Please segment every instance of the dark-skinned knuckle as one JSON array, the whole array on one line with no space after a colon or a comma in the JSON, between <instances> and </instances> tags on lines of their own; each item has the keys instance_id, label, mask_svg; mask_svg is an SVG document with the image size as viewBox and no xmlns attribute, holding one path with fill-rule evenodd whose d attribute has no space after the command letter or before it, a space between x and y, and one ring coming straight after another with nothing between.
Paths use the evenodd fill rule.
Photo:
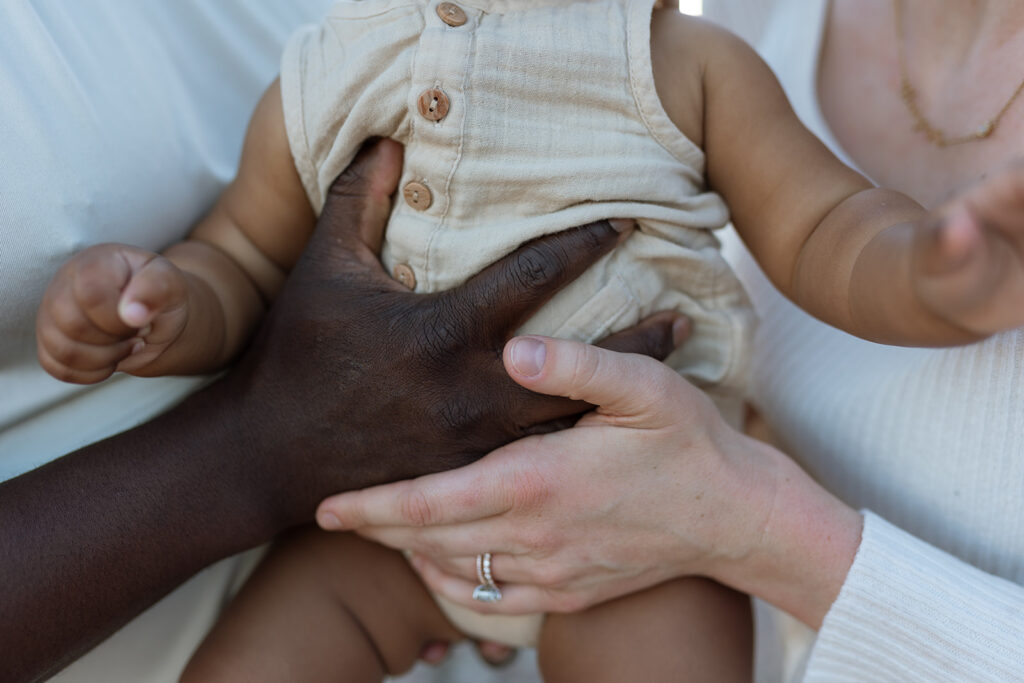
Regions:
<instances>
[{"instance_id":1,"label":"dark-skinned knuckle","mask_svg":"<svg viewBox=\"0 0 1024 683\"><path fill-rule=\"evenodd\" d=\"M673 333L671 325L667 323L659 323L661 324L652 325L643 331L641 338L641 349L640 353L661 360L671 354L674 349Z\"/></svg>"},{"instance_id":2,"label":"dark-skinned knuckle","mask_svg":"<svg viewBox=\"0 0 1024 683\"><path fill-rule=\"evenodd\" d=\"M419 337L420 341L419 346L427 357L439 361L446 360L453 355L452 351L458 345L458 337L447 320L440 318L435 318L430 321L422 328L422 332Z\"/></svg>"},{"instance_id":3,"label":"dark-skinned knuckle","mask_svg":"<svg viewBox=\"0 0 1024 683\"><path fill-rule=\"evenodd\" d=\"M364 198L368 177L361 160L357 159L344 170L334 181L329 188L328 194L332 197L351 198L351 197Z\"/></svg>"},{"instance_id":4,"label":"dark-skinned knuckle","mask_svg":"<svg viewBox=\"0 0 1024 683\"><path fill-rule=\"evenodd\" d=\"M511 264L511 276L520 289L526 292L536 292L543 289L565 269L568 260L566 251L560 247L541 242L531 244L520 250Z\"/></svg>"},{"instance_id":5,"label":"dark-skinned knuckle","mask_svg":"<svg viewBox=\"0 0 1024 683\"><path fill-rule=\"evenodd\" d=\"M452 397L440 400L434 403L430 410L432 414L432 423L438 428L441 433L462 433L474 422L472 409L469 403L460 397Z\"/></svg>"},{"instance_id":6,"label":"dark-skinned knuckle","mask_svg":"<svg viewBox=\"0 0 1024 683\"><path fill-rule=\"evenodd\" d=\"M578 229L582 242L583 248L589 250L599 250L608 247L616 242L618 238L618 234L607 219L589 224Z\"/></svg>"}]
</instances>

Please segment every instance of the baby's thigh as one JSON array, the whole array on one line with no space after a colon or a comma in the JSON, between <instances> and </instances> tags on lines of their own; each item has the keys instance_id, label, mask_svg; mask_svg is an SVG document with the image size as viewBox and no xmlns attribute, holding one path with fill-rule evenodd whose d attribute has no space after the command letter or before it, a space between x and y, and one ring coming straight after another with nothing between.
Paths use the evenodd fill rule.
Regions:
<instances>
[{"instance_id":1,"label":"baby's thigh","mask_svg":"<svg viewBox=\"0 0 1024 683\"><path fill-rule=\"evenodd\" d=\"M750 599L746 596L704 578L685 578L668 582L591 608L576 614L552 614L546 619L538 648L540 666L546 683L553 683L585 680L589 682L634 680L651 681L750 681L752 677L753 629Z\"/></svg>"},{"instance_id":2,"label":"baby's thigh","mask_svg":"<svg viewBox=\"0 0 1024 683\"><path fill-rule=\"evenodd\" d=\"M333 680L339 670L348 672L348 680L379 680L383 675L402 673L414 664L424 644L437 640L454 641L462 638L441 613L434 600L401 554L350 534L329 533L312 528L291 534L277 543L222 616L186 670L185 681L231 680L277 680Z\"/></svg>"}]
</instances>

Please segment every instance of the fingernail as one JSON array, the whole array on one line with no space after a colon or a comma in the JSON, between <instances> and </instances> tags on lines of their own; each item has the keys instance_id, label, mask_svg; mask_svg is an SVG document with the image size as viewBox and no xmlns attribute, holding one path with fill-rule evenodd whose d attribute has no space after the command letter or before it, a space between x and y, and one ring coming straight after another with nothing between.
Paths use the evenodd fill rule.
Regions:
<instances>
[{"instance_id":1,"label":"fingernail","mask_svg":"<svg viewBox=\"0 0 1024 683\"><path fill-rule=\"evenodd\" d=\"M515 340L512 345L510 357L513 366L518 373L527 377L536 376L543 368L546 357L546 347L544 343L536 339L526 337Z\"/></svg>"},{"instance_id":2,"label":"fingernail","mask_svg":"<svg viewBox=\"0 0 1024 683\"><path fill-rule=\"evenodd\" d=\"M635 221L628 219L609 219L609 223L617 232L621 233L630 231L635 228Z\"/></svg>"},{"instance_id":3,"label":"fingernail","mask_svg":"<svg viewBox=\"0 0 1024 683\"><path fill-rule=\"evenodd\" d=\"M684 343L689 338L691 331L691 321L687 318L683 317L675 321L672 326L673 340L673 344L677 347Z\"/></svg>"},{"instance_id":4,"label":"fingernail","mask_svg":"<svg viewBox=\"0 0 1024 683\"><path fill-rule=\"evenodd\" d=\"M341 522L337 516L332 513L326 512L318 515L317 520L319 525L322 529L330 531L341 530L342 526Z\"/></svg>"},{"instance_id":5,"label":"fingernail","mask_svg":"<svg viewBox=\"0 0 1024 683\"><path fill-rule=\"evenodd\" d=\"M130 354L134 355L141 352L145 347L145 342L139 338L132 346Z\"/></svg>"},{"instance_id":6,"label":"fingernail","mask_svg":"<svg viewBox=\"0 0 1024 683\"><path fill-rule=\"evenodd\" d=\"M146 324L149 313L148 308L143 304L136 302L129 302L121 305L120 316L124 324L134 327L140 327Z\"/></svg>"}]
</instances>

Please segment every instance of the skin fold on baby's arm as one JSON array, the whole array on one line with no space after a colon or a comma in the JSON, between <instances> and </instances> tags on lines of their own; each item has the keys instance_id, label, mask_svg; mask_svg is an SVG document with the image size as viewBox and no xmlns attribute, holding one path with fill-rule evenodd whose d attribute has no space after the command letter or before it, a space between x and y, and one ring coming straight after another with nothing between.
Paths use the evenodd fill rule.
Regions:
<instances>
[{"instance_id":1,"label":"skin fold on baby's arm","mask_svg":"<svg viewBox=\"0 0 1024 683\"><path fill-rule=\"evenodd\" d=\"M673 12L657 12L652 27L652 55L656 86L668 113L680 129L706 151L708 185L724 197L738 233L775 286L804 310L847 332L881 343L921 346L944 346L966 343L1024 323L1024 267L1021 262L1024 206L1024 170L1009 168L929 214L906 195L878 188L841 162L798 121L772 72L746 43L709 22Z\"/></svg>"},{"instance_id":2,"label":"skin fold on baby's arm","mask_svg":"<svg viewBox=\"0 0 1024 683\"><path fill-rule=\"evenodd\" d=\"M862 337L883 343L939 347L967 343L1024 323L1023 235L1016 218L1024 207L1024 168L1008 169L931 214L903 194L878 188L841 162L799 122L769 68L744 42L708 22L665 8L654 12L651 52L656 88L668 114L682 132L705 150L707 183L728 203L736 229L772 282L799 306L828 323ZM187 239L158 255L123 245L97 245L77 255L61 269L47 291L36 324L42 366L59 379L83 383L98 382L118 370L144 376L199 373L217 369L235 357L300 255L313 229L315 217L292 160L285 129L279 85L275 81L261 99L247 131L238 175Z\"/></svg>"}]
</instances>

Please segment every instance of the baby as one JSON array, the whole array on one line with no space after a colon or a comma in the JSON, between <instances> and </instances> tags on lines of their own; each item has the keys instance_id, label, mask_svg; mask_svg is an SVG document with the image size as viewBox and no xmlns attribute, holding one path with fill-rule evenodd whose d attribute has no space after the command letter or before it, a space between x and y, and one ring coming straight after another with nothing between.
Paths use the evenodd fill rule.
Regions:
<instances>
[{"instance_id":1,"label":"baby","mask_svg":"<svg viewBox=\"0 0 1024 683\"><path fill-rule=\"evenodd\" d=\"M280 79L263 96L249 126L238 175L187 240L157 255L124 245L98 245L76 256L55 276L39 313L39 361L57 378L84 383L101 381L116 370L144 376L209 372L235 357L304 248L331 183L369 136L390 137L406 145L401 193L392 210L382 257L398 282L420 293L449 288L529 239L609 216L635 217L638 227L613 251L545 306L522 330L589 341L631 325L652 312L675 308L694 319L694 337L667 361L713 394L725 412L735 411L743 382L752 314L740 287L720 257L711 231L730 219L773 283L801 307L848 332L884 343L931 346L965 343L1024 323L1023 276L1014 218L1022 185L1015 170L995 178L931 216L902 194L879 189L837 160L796 119L770 71L742 41L698 19L654 7L654 0L365 0L338 2L321 25L298 33L285 48ZM674 581L574 616L480 617L430 596L401 555L351 536L304 532L286 539L271 552L197 653L185 676L195 680L376 680L409 667L424 643L470 636L537 647L547 680L729 680L750 677L749 618L743 598L698 577ZM116 311L90 307L87 288L100 286L120 292Z\"/></svg>"}]
</instances>

